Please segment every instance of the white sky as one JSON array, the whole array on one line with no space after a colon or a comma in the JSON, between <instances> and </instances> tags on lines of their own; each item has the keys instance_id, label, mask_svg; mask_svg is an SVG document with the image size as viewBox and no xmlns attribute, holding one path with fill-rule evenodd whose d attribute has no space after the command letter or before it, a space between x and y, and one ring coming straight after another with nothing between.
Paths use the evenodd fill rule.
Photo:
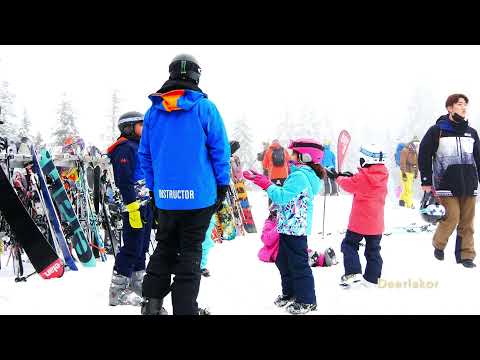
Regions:
<instances>
[{"instance_id":1,"label":"white sky","mask_svg":"<svg viewBox=\"0 0 480 360\"><path fill-rule=\"evenodd\" d=\"M480 91L480 46L472 46L100 46L0 46L0 80L8 80L11 90L16 96L16 112L20 118L25 106L32 121L34 133L39 129L47 139L56 122L56 113L63 91L70 97L77 116L77 126L86 140L95 141L110 113L112 90L119 89L121 100L120 113L132 110L145 112L150 104L147 95L158 89L168 77L168 64L177 53L190 53L198 59L202 67L200 86L219 109L230 131L235 120L244 114L256 136L255 140L272 139L275 135L271 130L287 110L293 115L306 108L314 110L318 116L326 115L340 128L353 128L364 127L378 130L386 126L400 126L407 113L410 98L418 88L431 93L439 112L432 114L432 122L445 111L443 106L446 96L455 92L462 92L470 97L470 118L474 126L478 122Z\"/></svg>"}]
</instances>

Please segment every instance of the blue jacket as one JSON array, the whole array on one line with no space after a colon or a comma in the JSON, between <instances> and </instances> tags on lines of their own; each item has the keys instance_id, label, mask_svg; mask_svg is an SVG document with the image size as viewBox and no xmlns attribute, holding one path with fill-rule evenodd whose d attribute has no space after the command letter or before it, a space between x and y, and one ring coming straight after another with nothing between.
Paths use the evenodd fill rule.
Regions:
<instances>
[{"instance_id":1,"label":"blue jacket","mask_svg":"<svg viewBox=\"0 0 480 360\"><path fill-rule=\"evenodd\" d=\"M333 168L334 170L336 167L336 159L335 155L330 148L330 145L324 145L324 154L322 162L322 166L329 169Z\"/></svg>"},{"instance_id":2,"label":"blue jacket","mask_svg":"<svg viewBox=\"0 0 480 360\"><path fill-rule=\"evenodd\" d=\"M138 198L134 187L135 182L145 178L144 174L139 162L138 155L139 142L134 140L128 139L124 137L120 137L117 141L108 148L107 152L113 166L115 185L119 188L123 201L125 205L132 203Z\"/></svg>"},{"instance_id":3,"label":"blue jacket","mask_svg":"<svg viewBox=\"0 0 480 360\"><path fill-rule=\"evenodd\" d=\"M299 236L307 235L311 234L313 207L313 199L320 191L322 187L322 183L316 174L310 167L303 165L291 165L289 175L282 187L274 185L269 186L267 190L267 194L274 204L279 205L279 210L277 214L278 221L277 228L278 232L283 234Z\"/></svg>"},{"instance_id":4,"label":"blue jacket","mask_svg":"<svg viewBox=\"0 0 480 360\"><path fill-rule=\"evenodd\" d=\"M139 156L145 176L147 187L153 190L157 208L168 210L184 210L204 208L211 206L216 202L217 194L217 186L228 185L230 181L230 147L223 121L216 107L202 92L190 90L173 90L162 94L156 93L149 96L152 105L144 116L143 131L139 151Z\"/></svg>"}]
</instances>

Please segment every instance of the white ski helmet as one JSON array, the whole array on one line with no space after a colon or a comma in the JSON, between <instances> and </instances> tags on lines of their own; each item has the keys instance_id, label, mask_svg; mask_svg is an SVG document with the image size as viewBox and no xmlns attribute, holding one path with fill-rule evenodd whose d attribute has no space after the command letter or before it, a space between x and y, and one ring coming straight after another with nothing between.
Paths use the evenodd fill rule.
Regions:
<instances>
[{"instance_id":1,"label":"white ski helmet","mask_svg":"<svg viewBox=\"0 0 480 360\"><path fill-rule=\"evenodd\" d=\"M444 206L440 204L431 192L425 192L420 205L420 213L424 221L434 225L441 221L445 219L446 214L446 210Z\"/></svg>"},{"instance_id":2,"label":"white ski helmet","mask_svg":"<svg viewBox=\"0 0 480 360\"><path fill-rule=\"evenodd\" d=\"M360 161L360 166L363 167L366 165L383 164L385 163L386 154L383 151L379 145L373 144L369 144L367 145L362 145L360 148L360 155L359 153Z\"/></svg>"}]
</instances>

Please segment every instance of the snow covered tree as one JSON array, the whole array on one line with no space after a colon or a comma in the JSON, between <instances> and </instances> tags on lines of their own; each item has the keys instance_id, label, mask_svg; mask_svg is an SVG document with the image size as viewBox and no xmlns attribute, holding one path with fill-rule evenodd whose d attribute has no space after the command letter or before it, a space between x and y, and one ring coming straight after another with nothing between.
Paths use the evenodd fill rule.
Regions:
<instances>
[{"instance_id":1,"label":"snow covered tree","mask_svg":"<svg viewBox=\"0 0 480 360\"><path fill-rule=\"evenodd\" d=\"M256 152L253 146L253 134L250 128L247 123L245 115L244 115L236 121L234 127L233 135L229 137L231 141L232 140L237 140L240 144L240 149L235 153L240 159L242 163L244 168L249 168L255 163L257 151Z\"/></svg>"},{"instance_id":2,"label":"snow covered tree","mask_svg":"<svg viewBox=\"0 0 480 360\"><path fill-rule=\"evenodd\" d=\"M18 132L19 128L17 121L16 116L13 109L14 104L15 96L14 94L10 92L8 82L4 81L0 85L0 104L1 110L0 115L0 119L3 123L3 125L0 125L0 136L5 136L12 140L16 140L18 136Z\"/></svg>"},{"instance_id":3,"label":"snow covered tree","mask_svg":"<svg viewBox=\"0 0 480 360\"><path fill-rule=\"evenodd\" d=\"M119 108L120 103L119 92L116 88L112 93L111 104L111 112L108 118L106 129L104 136L105 141L110 144L114 142L118 136L119 133L117 125L120 114L119 115L120 106Z\"/></svg>"},{"instance_id":4,"label":"snow covered tree","mask_svg":"<svg viewBox=\"0 0 480 360\"><path fill-rule=\"evenodd\" d=\"M20 132L21 132L23 136L25 136L30 139L32 138L31 129L31 122L26 109L24 109L24 112L23 117L21 121L21 128Z\"/></svg>"},{"instance_id":5,"label":"snow covered tree","mask_svg":"<svg viewBox=\"0 0 480 360\"><path fill-rule=\"evenodd\" d=\"M60 146L64 144L65 139L69 136L74 135L78 135L78 131L75 124L75 116L72 107L71 102L67 98L64 92L63 98L59 106L59 110L57 111L58 117L58 125L57 129L53 133L53 145Z\"/></svg>"},{"instance_id":6,"label":"snow covered tree","mask_svg":"<svg viewBox=\"0 0 480 360\"><path fill-rule=\"evenodd\" d=\"M40 148L44 145L44 141L42 136L40 132L38 131L34 138L33 137L33 142L35 146L38 150Z\"/></svg>"}]
</instances>

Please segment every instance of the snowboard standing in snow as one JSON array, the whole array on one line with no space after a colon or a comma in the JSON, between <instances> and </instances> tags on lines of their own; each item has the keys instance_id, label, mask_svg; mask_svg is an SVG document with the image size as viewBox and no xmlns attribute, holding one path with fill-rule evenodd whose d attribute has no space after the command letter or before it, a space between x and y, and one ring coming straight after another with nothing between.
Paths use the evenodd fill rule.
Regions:
<instances>
[{"instance_id":1,"label":"snowboard standing in snow","mask_svg":"<svg viewBox=\"0 0 480 360\"><path fill-rule=\"evenodd\" d=\"M41 190L44 200L46 206L49 214L48 214L56 236L66 264L70 269L76 271L78 269L70 252L69 246L67 242L57 213L51 196L48 190L47 182L41 169L35 149L31 147L32 158L33 162L34 170L36 173L39 180Z\"/></svg>"},{"instance_id":2,"label":"snowboard standing in snow","mask_svg":"<svg viewBox=\"0 0 480 360\"><path fill-rule=\"evenodd\" d=\"M247 233L255 233L257 232L255 224L252 215L251 208L249 203L248 196L244 180L242 174L242 169L240 159L234 154L231 161L232 174L231 178L234 184L235 188L242 211L243 215L242 219L244 228Z\"/></svg>"},{"instance_id":3,"label":"snowboard standing in snow","mask_svg":"<svg viewBox=\"0 0 480 360\"><path fill-rule=\"evenodd\" d=\"M85 266L92 267L96 265L96 261L84 232L73 209L72 205L68 197L62 182L60 178L60 174L55 166L49 153L46 149L42 149L40 164L44 174L51 177L53 181L51 190L53 199L58 207L62 220L70 226L72 235L71 236L73 246L81 263Z\"/></svg>"},{"instance_id":4,"label":"snowboard standing in snow","mask_svg":"<svg viewBox=\"0 0 480 360\"><path fill-rule=\"evenodd\" d=\"M28 213L26 209L18 197L8 178L3 169L0 166L0 187L3 191L0 191L0 210L10 227L15 236L16 241L22 246L34 268L40 275L43 279L57 278L62 276L64 272L64 265L53 248L48 243L43 234Z\"/></svg>"}]
</instances>

